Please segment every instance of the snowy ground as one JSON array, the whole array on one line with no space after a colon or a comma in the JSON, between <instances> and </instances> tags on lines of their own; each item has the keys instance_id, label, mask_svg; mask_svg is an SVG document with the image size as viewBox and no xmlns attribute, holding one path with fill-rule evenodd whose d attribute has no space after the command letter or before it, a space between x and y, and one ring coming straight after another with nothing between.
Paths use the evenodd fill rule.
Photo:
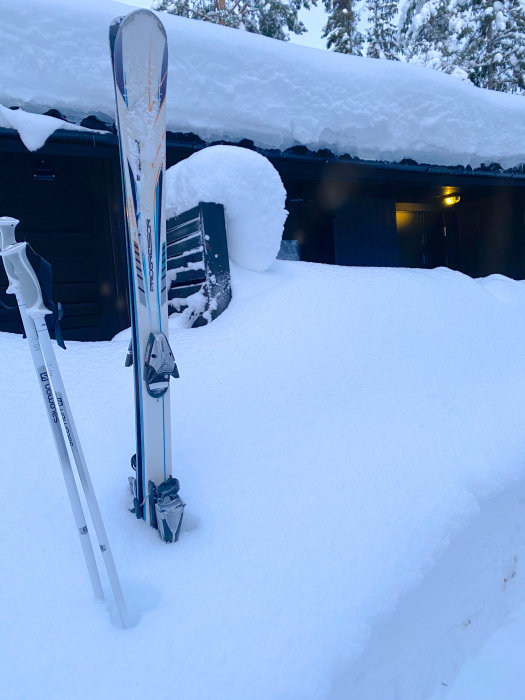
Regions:
<instances>
[{"instance_id":1,"label":"snowy ground","mask_svg":"<svg viewBox=\"0 0 525 700\"><path fill-rule=\"evenodd\" d=\"M171 698L174 694L186 700L312 700L422 700L445 690L453 700L453 681L465 659L475 654L506 617L524 602L521 561L525 553L525 457L524 284L497 277L478 282L448 270L358 269L278 261L264 274L233 268L233 300L229 309L212 325L191 331L172 321L171 339L181 374L172 394L175 474L180 478L188 512L180 542L172 547L126 512L128 464L134 441L131 371L123 367L129 332L108 343L71 343L58 355L117 562L137 625L125 632L112 625L104 606L93 601L25 341L18 337L0 333L2 407L0 468L5 494L1 529L3 576L0 582L0 673L3 697L18 700L36 697Z\"/></svg>"},{"instance_id":2,"label":"snowy ground","mask_svg":"<svg viewBox=\"0 0 525 700\"><path fill-rule=\"evenodd\" d=\"M522 700L525 686L525 671L523 665L523 647L525 636L525 606L522 605L516 612L510 615L501 628L491 635L478 654L466 661L457 678L450 684L443 683L432 700L493 700L498 697L507 700Z\"/></svg>"}]
</instances>

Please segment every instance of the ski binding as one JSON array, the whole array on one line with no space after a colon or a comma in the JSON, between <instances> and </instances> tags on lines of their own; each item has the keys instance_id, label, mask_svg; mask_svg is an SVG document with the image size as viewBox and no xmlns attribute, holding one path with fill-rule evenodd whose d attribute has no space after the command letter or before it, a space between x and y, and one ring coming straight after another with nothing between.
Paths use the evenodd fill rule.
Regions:
<instances>
[{"instance_id":1,"label":"ski binding","mask_svg":"<svg viewBox=\"0 0 525 700\"><path fill-rule=\"evenodd\" d=\"M148 485L148 499L150 500L151 526L156 528L161 539L168 543L177 542L180 534L183 518L185 503L179 495L180 485L178 479L171 476L157 487L152 480ZM138 501L136 493L136 478L130 476L128 479L134 507L130 510L138 519L142 519L142 505ZM136 468L133 464L136 455L132 459L132 467Z\"/></svg>"},{"instance_id":2,"label":"ski binding","mask_svg":"<svg viewBox=\"0 0 525 700\"><path fill-rule=\"evenodd\" d=\"M145 371L144 377L148 394L154 398L160 398L168 389L170 376L176 378L180 378L175 360L168 341L163 332L158 333L150 333L145 353L145 361L144 365Z\"/></svg>"}]
</instances>

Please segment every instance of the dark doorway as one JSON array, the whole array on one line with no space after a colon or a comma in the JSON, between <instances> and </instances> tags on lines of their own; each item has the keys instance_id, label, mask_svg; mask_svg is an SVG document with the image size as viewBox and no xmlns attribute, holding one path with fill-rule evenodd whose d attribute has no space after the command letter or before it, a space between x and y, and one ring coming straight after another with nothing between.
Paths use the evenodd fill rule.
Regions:
<instances>
[{"instance_id":1,"label":"dark doorway","mask_svg":"<svg viewBox=\"0 0 525 700\"><path fill-rule=\"evenodd\" d=\"M289 198L286 203L288 214L283 236L284 240L295 240L299 242L300 257L303 261L335 264L334 249L332 233L333 227L333 212L319 207L315 199Z\"/></svg>"},{"instance_id":2,"label":"dark doorway","mask_svg":"<svg viewBox=\"0 0 525 700\"><path fill-rule=\"evenodd\" d=\"M396 218L399 253L399 263L401 267L420 268L432 268L447 265L448 261L447 251L446 230L443 215L442 208L433 204L420 203L396 203Z\"/></svg>"}]
</instances>

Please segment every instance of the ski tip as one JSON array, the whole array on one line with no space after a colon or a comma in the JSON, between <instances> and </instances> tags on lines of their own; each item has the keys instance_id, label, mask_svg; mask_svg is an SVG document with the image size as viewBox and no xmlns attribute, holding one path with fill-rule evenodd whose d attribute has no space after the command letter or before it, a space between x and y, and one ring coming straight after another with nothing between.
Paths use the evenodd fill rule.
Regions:
<instances>
[{"instance_id":1,"label":"ski tip","mask_svg":"<svg viewBox=\"0 0 525 700\"><path fill-rule=\"evenodd\" d=\"M164 45L163 76L167 71L167 35L163 24L159 17L153 12L147 9L142 8L138 8L125 15L115 17L110 24L109 29L109 44L111 61L116 85L124 97L124 78L122 60L122 39L123 33L126 33L126 28L135 21L142 22L136 28L143 32L159 33L158 42ZM165 95L166 83L165 78L163 84Z\"/></svg>"},{"instance_id":2,"label":"ski tip","mask_svg":"<svg viewBox=\"0 0 525 700\"><path fill-rule=\"evenodd\" d=\"M110 26L110 44L111 42L111 29L116 22L115 36L120 28L136 20L148 21L157 25L159 29L166 39L166 32L163 23L157 13L145 8L137 8L124 16L115 18Z\"/></svg>"}]
</instances>

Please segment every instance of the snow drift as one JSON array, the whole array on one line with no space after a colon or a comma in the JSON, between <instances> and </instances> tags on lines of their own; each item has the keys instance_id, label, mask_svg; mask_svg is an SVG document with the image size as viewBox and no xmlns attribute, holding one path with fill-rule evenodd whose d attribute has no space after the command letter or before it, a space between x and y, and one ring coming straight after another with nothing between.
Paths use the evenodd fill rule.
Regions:
<instances>
[{"instance_id":1,"label":"snow drift","mask_svg":"<svg viewBox=\"0 0 525 700\"><path fill-rule=\"evenodd\" d=\"M132 380L122 365L130 332L108 343L70 343L59 359L117 562L131 606L143 618L134 630L118 631L92 599L26 345L20 337L0 333L2 399L1 468L6 494L20 494L21 483L28 485L23 509L19 498L5 498L2 522L4 576L0 583L2 605L0 671L6 696L13 700L48 694L59 700L87 696L169 699L174 692L188 700L274 700L423 699L452 677L459 664L524 596L522 562L524 554L525 373L523 369L525 295L523 284L499 277L479 282L448 270L357 269L278 261L264 274L232 267L233 299L227 311L209 326L191 331L172 319L171 340L182 377L173 387L174 474L180 478L188 512L180 542L172 548L127 512L129 459L134 443Z\"/></svg>"}]
</instances>

